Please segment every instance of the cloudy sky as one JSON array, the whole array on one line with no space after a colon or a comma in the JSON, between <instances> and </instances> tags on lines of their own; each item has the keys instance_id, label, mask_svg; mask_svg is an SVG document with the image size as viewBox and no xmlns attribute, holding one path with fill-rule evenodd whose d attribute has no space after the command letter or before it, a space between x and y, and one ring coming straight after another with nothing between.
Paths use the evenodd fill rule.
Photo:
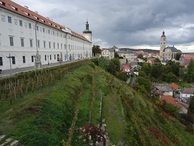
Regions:
<instances>
[{"instance_id":1,"label":"cloudy sky","mask_svg":"<svg viewBox=\"0 0 194 146\"><path fill-rule=\"evenodd\" d=\"M56 22L60 24L70 28L74 31L81 34L85 28L86 19L90 25L90 29L93 33L93 44L95 45L99 44L101 48L106 47L110 47L114 46L121 47L144 48L149 48L159 50L160 40L163 30L167 37L167 46L174 46L184 52L194 52L194 0L122 0L11 0L23 6L25 5L29 7L30 10L36 11L40 14L51 19Z\"/></svg>"}]
</instances>

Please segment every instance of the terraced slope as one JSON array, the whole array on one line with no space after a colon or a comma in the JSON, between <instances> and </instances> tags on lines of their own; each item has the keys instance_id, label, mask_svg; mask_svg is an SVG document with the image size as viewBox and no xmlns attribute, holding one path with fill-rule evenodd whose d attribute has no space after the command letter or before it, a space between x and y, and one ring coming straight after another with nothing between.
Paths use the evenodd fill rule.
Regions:
<instances>
[{"instance_id":1,"label":"terraced slope","mask_svg":"<svg viewBox=\"0 0 194 146\"><path fill-rule=\"evenodd\" d=\"M153 103L139 95L125 83L115 78L101 69L90 63L91 64L83 65L67 73L65 73L63 78L59 80L53 85L49 85L39 90L33 92L21 98L14 101L12 105L9 105L9 101L3 101L6 99L1 99L0 106L0 135L5 135L13 139L17 139L22 144L28 146L43 146L64 145L81 146L86 144L78 131L79 128L88 125L99 126L103 120L106 125L106 136L108 133L109 145L143 145L147 146L170 145L194 145L194 136L184 130L187 128L177 120L167 115L157 108ZM100 111L101 100L102 98L102 111Z\"/></svg>"}]
</instances>

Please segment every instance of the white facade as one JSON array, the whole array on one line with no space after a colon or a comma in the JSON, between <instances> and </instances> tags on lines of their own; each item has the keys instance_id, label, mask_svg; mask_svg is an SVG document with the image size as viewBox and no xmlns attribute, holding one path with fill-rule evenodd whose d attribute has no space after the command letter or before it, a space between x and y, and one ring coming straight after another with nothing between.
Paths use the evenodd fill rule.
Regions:
<instances>
[{"instance_id":1,"label":"white facade","mask_svg":"<svg viewBox=\"0 0 194 146\"><path fill-rule=\"evenodd\" d=\"M69 29L57 24L48 19L43 17L36 13L29 10L28 9L10 1L5 0L1 0L0 7L0 60L0 69L5 70L13 68L19 68L31 66L35 66L35 55L39 52L41 64L45 64L56 63L60 61L66 61L70 60L88 58L92 57L92 42L83 36L76 33ZM25 14L21 14L22 11Z\"/></svg>"},{"instance_id":2,"label":"white facade","mask_svg":"<svg viewBox=\"0 0 194 146\"><path fill-rule=\"evenodd\" d=\"M102 49L101 54L102 57L112 60L110 59L113 59L115 54L114 55L114 50L112 49Z\"/></svg>"}]
</instances>

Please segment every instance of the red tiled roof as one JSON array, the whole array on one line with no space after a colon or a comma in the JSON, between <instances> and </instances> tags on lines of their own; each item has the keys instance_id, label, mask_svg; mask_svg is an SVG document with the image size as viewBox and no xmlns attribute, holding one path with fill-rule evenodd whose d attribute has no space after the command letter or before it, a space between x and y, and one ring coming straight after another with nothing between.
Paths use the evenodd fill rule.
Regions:
<instances>
[{"instance_id":1,"label":"red tiled roof","mask_svg":"<svg viewBox=\"0 0 194 146\"><path fill-rule=\"evenodd\" d=\"M171 96L162 96L160 99L160 101L164 100L167 102L165 103L172 104L176 107L178 108L182 108L183 106L183 105L177 102L176 99Z\"/></svg>"},{"instance_id":2,"label":"red tiled roof","mask_svg":"<svg viewBox=\"0 0 194 146\"><path fill-rule=\"evenodd\" d=\"M56 29L61 30L61 31L65 29L65 27L52 21L51 20L40 15L36 12L34 12L25 7L22 6L10 0L0 0L0 7L1 7L8 10L23 16L33 20L37 22L41 23L50 27L52 27ZM72 31L71 30L72 35L73 35L78 38L88 41L85 37Z\"/></svg>"},{"instance_id":3,"label":"red tiled roof","mask_svg":"<svg viewBox=\"0 0 194 146\"><path fill-rule=\"evenodd\" d=\"M179 86L177 84L173 83L170 84L170 85L174 90L179 89Z\"/></svg>"},{"instance_id":4,"label":"red tiled roof","mask_svg":"<svg viewBox=\"0 0 194 146\"><path fill-rule=\"evenodd\" d=\"M194 55L186 54L184 56L185 59L194 59Z\"/></svg>"},{"instance_id":5,"label":"red tiled roof","mask_svg":"<svg viewBox=\"0 0 194 146\"><path fill-rule=\"evenodd\" d=\"M130 67L129 66L125 64L126 65L123 65L119 68L124 69L130 69Z\"/></svg>"},{"instance_id":6,"label":"red tiled roof","mask_svg":"<svg viewBox=\"0 0 194 146\"><path fill-rule=\"evenodd\" d=\"M8 10L23 16L28 18L39 22L43 24L48 25L48 26L53 27L60 30L65 28L63 27L65 26L62 26L42 16L37 13L32 11L27 8L20 5L10 0L0 0L1 4L0 2L0 7L2 7Z\"/></svg>"}]
</instances>

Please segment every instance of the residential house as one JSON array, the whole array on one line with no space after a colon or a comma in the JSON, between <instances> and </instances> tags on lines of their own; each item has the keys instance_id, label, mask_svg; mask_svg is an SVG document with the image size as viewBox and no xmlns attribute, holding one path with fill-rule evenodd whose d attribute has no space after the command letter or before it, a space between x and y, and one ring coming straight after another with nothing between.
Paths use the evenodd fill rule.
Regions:
<instances>
[{"instance_id":1,"label":"residential house","mask_svg":"<svg viewBox=\"0 0 194 146\"><path fill-rule=\"evenodd\" d=\"M152 66L155 62L155 58L149 58L147 61L147 63L151 64Z\"/></svg>"},{"instance_id":2,"label":"residential house","mask_svg":"<svg viewBox=\"0 0 194 146\"><path fill-rule=\"evenodd\" d=\"M160 101L164 101L162 100L166 101L167 104L171 104L178 108L179 109L179 113L185 113L185 114L189 111L187 109L174 98L171 96L162 96L160 99Z\"/></svg>"},{"instance_id":3,"label":"residential house","mask_svg":"<svg viewBox=\"0 0 194 146\"><path fill-rule=\"evenodd\" d=\"M172 88L168 85L162 84L154 84L152 91L151 89L151 94L157 96L161 97L162 96L173 96L173 92Z\"/></svg>"},{"instance_id":4,"label":"residential house","mask_svg":"<svg viewBox=\"0 0 194 146\"><path fill-rule=\"evenodd\" d=\"M120 58L121 56L126 62L126 58L128 62L132 62L135 60L133 59L137 57L137 54L132 52L129 48L119 48L120 49L116 52Z\"/></svg>"},{"instance_id":5,"label":"residential house","mask_svg":"<svg viewBox=\"0 0 194 146\"><path fill-rule=\"evenodd\" d=\"M180 98L183 100L181 101L188 102L191 97L194 96L194 88L184 88L180 90Z\"/></svg>"},{"instance_id":6,"label":"residential house","mask_svg":"<svg viewBox=\"0 0 194 146\"><path fill-rule=\"evenodd\" d=\"M181 64L185 66L186 68L190 62L191 59L194 60L194 54L182 54L180 58L181 62Z\"/></svg>"},{"instance_id":7,"label":"residential house","mask_svg":"<svg viewBox=\"0 0 194 146\"><path fill-rule=\"evenodd\" d=\"M121 66L120 69L121 70L127 73L128 75L130 72L130 67L126 64L125 64Z\"/></svg>"},{"instance_id":8,"label":"residential house","mask_svg":"<svg viewBox=\"0 0 194 146\"><path fill-rule=\"evenodd\" d=\"M101 52L101 56L110 60L114 58L115 54L115 48L114 47L112 48L103 48Z\"/></svg>"},{"instance_id":9,"label":"residential house","mask_svg":"<svg viewBox=\"0 0 194 146\"><path fill-rule=\"evenodd\" d=\"M178 97L179 99L180 95L179 94L180 88L177 84L173 83L171 83L170 86L173 90L173 97Z\"/></svg>"},{"instance_id":10,"label":"residential house","mask_svg":"<svg viewBox=\"0 0 194 146\"><path fill-rule=\"evenodd\" d=\"M177 84L173 83L170 84L170 85L174 91L176 91L180 90L180 88Z\"/></svg>"}]
</instances>

